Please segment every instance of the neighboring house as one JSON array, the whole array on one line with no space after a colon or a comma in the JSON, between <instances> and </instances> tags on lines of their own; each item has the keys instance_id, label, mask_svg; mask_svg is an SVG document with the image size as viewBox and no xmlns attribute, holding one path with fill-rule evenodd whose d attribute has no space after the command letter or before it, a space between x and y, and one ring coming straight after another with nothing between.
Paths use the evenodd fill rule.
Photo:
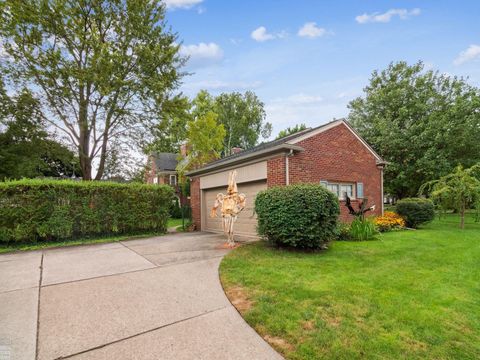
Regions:
<instances>
[{"instance_id":1,"label":"neighboring house","mask_svg":"<svg viewBox=\"0 0 480 360\"><path fill-rule=\"evenodd\" d=\"M269 187L300 183L320 183L339 197L341 212L341 220L349 222L352 218L344 204L345 192L350 197L355 208L362 198L368 198L368 205L377 205L373 215L383 214L383 170L385 162L355 131L345 119L330 122L317 128L307 129L280 139L269 142L210 163L203 167L187 173L191 180L191 203L193 220L198 230L221 232L221 222L219 217L213 218L208 216L217 193L226 191L228 172L237 169L238 192L247 194L247 207L238 218L235 231L240 235L256 235L256 219L253 212L255 197L258 192Z\"/></svg>"},{"instance_id":2,"label":"neighboring house","mask_svg":"<svg viewBox=\"0 0 480 360\"><path fill-rule=\"evenodd\" d=\"M178 175L176 169L178 161L178 154L170 153L165 153L154 153L149 156L147 161L147 165L146 182L150 184L168 184L176 188L178 181Z\"/></svg>"}]
</instances>

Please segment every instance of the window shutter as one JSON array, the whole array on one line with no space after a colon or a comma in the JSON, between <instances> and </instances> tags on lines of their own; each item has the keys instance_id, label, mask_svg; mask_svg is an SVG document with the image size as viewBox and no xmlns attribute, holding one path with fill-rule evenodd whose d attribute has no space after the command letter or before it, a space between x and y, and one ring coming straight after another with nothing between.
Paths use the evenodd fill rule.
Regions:
<instances>
[{"instance_id":1,"label":"window shutter","mask_svg":"<svg viewBox=\"0 0 480 360\"><path fill-rule=\"evenodd\" d=\"M363 183L359 182L358 182L356 187L357 189L357 198L363 198L364 196L364 187Z\"/></svg>"}]
</instances>

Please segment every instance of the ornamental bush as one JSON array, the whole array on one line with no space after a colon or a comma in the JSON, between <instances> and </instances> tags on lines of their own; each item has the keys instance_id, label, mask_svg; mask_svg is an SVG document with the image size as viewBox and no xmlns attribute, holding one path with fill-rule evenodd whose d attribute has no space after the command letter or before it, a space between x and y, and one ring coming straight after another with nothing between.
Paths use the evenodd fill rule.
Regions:
<instances>
[{"instance_id":1,"label":"ornamental bush","mask_svg":"<svg viewBox=\"0 0 480 360\"><path fill-rule=\"evenodd\" d=\"M412 228L416 228L420 225L429 222L433 220L435 215L434 206L433 202L431 200L420 198L404 198L406 199L399 200L396 205L396 212L406 221L406 226Z\"/></svg>"},{"instance_id":2,"label":"ornamental bush","mask_svg":"<svg viewBox=\"0 0 480 360\"><path fill-rule=\"evenodd\" d=\"M258 233L267 240L275 245L307 249L317 249L336 236L337 222L340 211L338 200L335 195L320 185L314 184L301 184L270 188L257 194L255 202L255 209L258 219Z\"/></svg>"},{"instance_id":3,"label":"ornamental bush","mask_svg":"<svg viewBox=\"0 0 480 360\"><path fill-rule=\"evenodd\" d=\"M351 223L349 227L349 240L358 241L362 241L371 240L375 238L375 236L378 232L372 219L368 218L364 218L356 217Z\"/></svg>"},{"instance_id":4,"label":"ornamental bush","mask_svg":"<svg viewBox=\"0 0 480 360\"><path fill-rule=\"evenodd\" d=\"M375 218L374 223L377 228L380 232L385 232L398 229L405 227L405 220L399 215L392 211L385 211L383 216L379 216Z\"/></svg>"},{"instance_id":5,"label":"ornamental bush","mask_svg":"<svg viewBox=\"0 0 480 360\"><path fill-rule=\"evenodd\" d=\"M66 240L89 236L130 234L150 232L165 232L170 208L173 198L173 189L166 185L124 184L108 182L79 182L67 180L42 180L34 179L0 183L0 242L21 242Z\"/></svg>"}]
</instances>

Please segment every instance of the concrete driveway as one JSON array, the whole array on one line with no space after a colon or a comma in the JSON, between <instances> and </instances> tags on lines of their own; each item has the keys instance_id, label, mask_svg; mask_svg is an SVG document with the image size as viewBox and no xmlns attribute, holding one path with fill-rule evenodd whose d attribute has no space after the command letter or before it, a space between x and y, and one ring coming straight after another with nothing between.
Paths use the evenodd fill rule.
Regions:
<instances>
[{"instance_id":1,"label":"concrete driveway","mask_svg":"<svg viewBox=\"0 0 480 360\"><path fill-rule=\"evenodd\" d=\"M218 265L227 251L219 247L224 241L222 236L206 233L180 233L158 237L108 244L74 247L24 253L0 255L0 359L56 359L60 358L89 359L282 359L254 330L246 324L225 296L218 278Z\"/></svg>"}]
</instances>

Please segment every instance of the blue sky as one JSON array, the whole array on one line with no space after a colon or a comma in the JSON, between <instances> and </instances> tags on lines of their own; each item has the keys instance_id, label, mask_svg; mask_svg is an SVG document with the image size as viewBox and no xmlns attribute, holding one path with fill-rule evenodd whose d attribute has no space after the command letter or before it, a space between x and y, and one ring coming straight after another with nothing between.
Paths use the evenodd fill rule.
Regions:
<instances>
[{"instance_id":1,"label":"blue sky","mask_svg":"<svg viewBox=\"0 0 480 360\"><path fill-rule=\"evenodd\" d=\"M253 90L265 104L268 119L274 126L274 134L286 127L303 122L312 127L348 114L347 103L361 94L373 70L385 68L391 61L405 60L411 63L421 60L430 68L453 75L468 77L471 84L480 86L480 1L364 1L264 0L252 1L242 0L167 0L167 20L183 44L182 52L191 56L186 70L193 73L185 78L181 91L192 97L202 88L214 93Z\"/></svg>"}]
</instances>

